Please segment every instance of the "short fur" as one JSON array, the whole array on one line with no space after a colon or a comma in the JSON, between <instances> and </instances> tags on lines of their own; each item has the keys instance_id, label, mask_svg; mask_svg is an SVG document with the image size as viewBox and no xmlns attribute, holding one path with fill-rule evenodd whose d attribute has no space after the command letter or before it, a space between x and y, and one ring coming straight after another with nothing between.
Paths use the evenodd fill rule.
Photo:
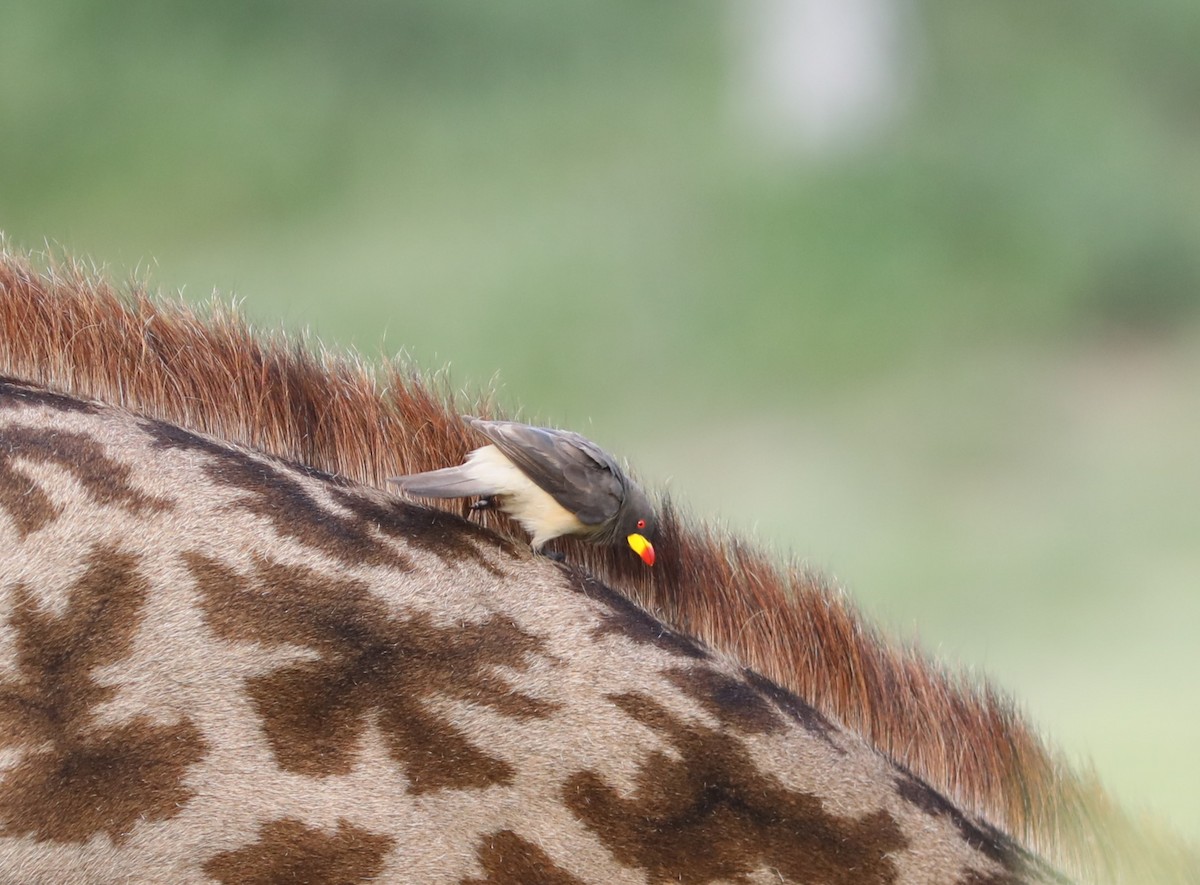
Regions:
<instances>
[{"instance_id":1,"label":"short fur","mask_svg":"<svg viewBox=\"0 0 1200 885\"><path fill-rule=\"evenodd\" d=\"M652 571L624 552L566 543L568 560L581 563L684 634L698 638L787 687L941 790L970 812L984 815L1015 837L1091 878L1117 881L1131 869L1139 876L1156 863L1165 871L1194 870L1195 858L1167 836L1141 829L1114 806L1091 775L1073 772L994 689L948 674L915 651L890 644L862 620L851 604L819 576L773 559L741 540L687 520L664 499L657 541L658 562ZM398 364L372 370L354 358L314 352L303 342L253 333L228 309L215 304L201 313L182 304L153 300L136 286L124 297L74 265L35 269L26 257L6 252L0 262L0 370L76 396L96 398L380 488L387 476L429 470L460 462L477 442L456 415L493 413L489 397L463 403L438 379L424 378ZM503 516L487 515L485 523L507 537L518 537ZM653 718L659 714L644 708L634 715Z\"/></svg>"}]
</instances>

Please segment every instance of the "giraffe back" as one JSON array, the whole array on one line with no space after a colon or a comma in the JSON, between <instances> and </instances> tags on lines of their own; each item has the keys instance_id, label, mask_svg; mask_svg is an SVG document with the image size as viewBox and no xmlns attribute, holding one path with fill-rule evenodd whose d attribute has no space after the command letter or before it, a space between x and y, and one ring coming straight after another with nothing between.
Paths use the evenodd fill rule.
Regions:
<instances>
[{"instance_id":1,"label":"giraffe back","mask_svg":"<svg viewBox=\"0 0 1200 885\"><path fill-rule=\"evenodd\" d=\"M576 567L555 564L454 515L410 505L370 488L121 410L14 380L0 383L0 883L196 882L653 883L679 882L1012 883L1050 880L1034 858L790 692L665 625Z\"/></svg>"}]
</instances>

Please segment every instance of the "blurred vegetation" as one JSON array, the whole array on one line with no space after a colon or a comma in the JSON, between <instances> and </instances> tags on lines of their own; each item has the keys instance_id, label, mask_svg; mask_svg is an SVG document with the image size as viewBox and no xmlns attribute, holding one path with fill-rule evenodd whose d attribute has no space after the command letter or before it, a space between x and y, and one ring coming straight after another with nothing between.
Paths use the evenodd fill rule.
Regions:
<instances>
[{"instance_id":1,"label":"blurred vegetation","mask_svg":"<svg viewBox=\"0 0 1200 885\"><path fill-rule=\"evenodd\" d=\"M503 400L532 416L587 431L696 506L838 572L872 615L944 654L993 671L1069 749L1094 756L1103 776L1133 803L1151 805L1200 836L1197 693L1200 556L1197 383L1200 367L1200 5L1182 0L900 4L910 83L894 121L839 151L775 151L739 122L730 21L738 4L424 0L405 2L18 2L7 4L0 45L0 226L19 247L51 245L200 298L214 288L240 295L256 320L310 326L327 342L355 345L371 355L403 349L430 369L451 362L455 382L477 388L499 374Z\"/></svg>"}]
</instances>

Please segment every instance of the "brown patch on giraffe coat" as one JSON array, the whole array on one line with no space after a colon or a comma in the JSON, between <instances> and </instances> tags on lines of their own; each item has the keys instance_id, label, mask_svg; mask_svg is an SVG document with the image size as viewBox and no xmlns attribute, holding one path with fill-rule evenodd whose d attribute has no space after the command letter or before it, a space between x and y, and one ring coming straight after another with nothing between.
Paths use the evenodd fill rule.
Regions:
<instances>
[{"instance_id":1,"label":"brown patch on giraffe coat","mask_svg":"<svg viewBox=\"0 0 1200 885\"><path fill-rule=\"evenodd\" d=\"M740 740L727 732L683 721L645 694L627 693L608 696L624 712L666 740L677 751L679 759L659 750L649 754L636 778L637 790L627 799L594 772L584 771L571 776L563 787L565 802L582 823L593 830L620 863L645 872L652 883L742 880L756 870L768 868L793 881L851 885L894 882L899 874L890 856L908 845L895 819L884 809L856 819L829 814L818 796L786 788L756 763Z\"/></svg>"},{"instance_id":2,"label":"brown patch on giraffe coat","mask_svg":"<svg viewBox=\"0 0 1200 885\"><path fill-rule=\"evenodd\" d=\"M1019 847L999 831L982 822L973 821L938 792L902 767L896 781L896 791L900 798L931 817L946 819L952 824L969 846L1011 872L1021 872L1026 868L1029 858Z\"/></svg>"},{"instance_id":3,"label":"brown patch on giraffe coat","mask_svg":"<svg viewBox=\"0 0 1200 885\"><path fill-rule=\"evenodd\" d=\"M784 722L767 700L745 681L708 667L675 667L663 674L684 693L696 701L711 715L728 727L734 728L746 734L763 734L776 733L784 729Z\"/></svg>"},{"instance_id":4,"label":"brown patch on giraffe coat","mask_svg":"<svg viewBox=\"0 0 1200 885\"><path fill-rule=\"evenodd\" d=\"M483 837L477 850L478 861L485 871L484 878L461 879L460 885L584 885L584 883L554 863L548 855L536 845L522 838L511 830L499 830Z\"/></svg>"},{"instance_id":5,"label":"brown patch on giraffe coat","mask_svg":"<svg viewBox=\"0 0 1200 885\"><path fill-rule=\"evenodd\" d=\"M255 842L240 848L218 854L203 865L204 873L227 885L276 885L280 883L304 883L308 885L348 885L376 880L385 866L386 856L396 842L392 837L369 832L339 818L337 830L332 833L308 826L296 819L284 818L266 823Z\"/></svg>"},{"instance_id":6,"label":"brown patch on giraffe coat","mask_svg":"<svg viewBox=\"0 0 1200 885\"><path fill-rule=\"evenodd\" d=\"M369 721L376 721L390 755L406 771L413 794L442 789L482 788L510 782L514 773L510 764L487 753L424 702L441 698L466 701L518 720L546 718L557 705L517 692L498 668L525 669L531 656L543 653L543 642L503 616L494 616L486 622L436 626L425 611L400 618L361 581L336 579L308 568L258 560L253 575L246 579L215 560L196 554L184 555L203 595L202 607L214 632L231 641L260 643L266 646L305 645L321 654L318 660L297 662L248 681L247 691L264 723L264 731L282 768L313 776L344 774L352 768L360 739Z\"/></svg>"},{"instance_id":7,"label":"brown patch on giraffe coat","mask_svg":"<svg viewBox=\"0 0 1200 885\"><path fill-rule=\"evenodd\" d=\"M204 472L217 484L249 493L234 505L268 521L277 532L348 564L384 565L405 570L412 568L409 559L384 540L384 536L401 540L444 561L471 561L495 574L497 568L480 552L480 543L513 555L516 549L508 540L498 543L497 537L449 513L421 508L395 499L382 504L350 489L346 480L309 467L282 463L271 457L258 456L208 440L165 422L145 420L141 426L153 439L155 448L196 450L210 456ZM322 505L300 482L297 473L326 482L330 496L341 510Z\"/></svg>"},{"instance_id":8,"label":"brown patch on giraffe coat","mask_svg":"<svg viewBox=\"0 0 1200 885\"><path fill-rule=\"evenodd\" d=\"M795 694L762 675L748 668L743 668L742 674L754 688L770 699L775 705L814 736L822 740L840 754L844 754L844 750L833 738L840 730L814 707Z\"/></svg>"},{"instance_id":9,"label":"brown patch on giraffe coat","mask_svg":"<svg viewBox=\"0 0 1200 885\"><path fill-rule=\"evenodd\" d=\"M747 734L775 733L786 727L776 711L781 711L811 734L824 742L841 756L846 751L833 740L838 729L817 711L798 697L751 670L743 669L739 678L705 666L673 668L666 673L667 678L725 725Z\"/></svg>"},{"instance_id":10,"label":"brown patch on giraffe coat","mask_svg":"<svg viewBox=\"0 0 1200 885\"><path fill-rule=\"evenodd\" d=\"M579 568L559 563L559 568L566 576L572 589L605 605L607 609L599 625L593 630L593 638L599 639L606 635L620 635L638 644L651 645L664 651L685 657L702 660L711 659L711 654L693 639L668 627L627 598Z\"/></svg>"},{"instance_id":11,"label":"brown patch on giraffe coat","mask_svg":"<svg viewBox=\"0 0 1200 885\"><path fill-rule=\"evenodd\" d=\"M45 407L61 412L73 412L83 414L95 414L100 410L96 404L83 401L77 398L50 391L42 387L33 385L22 380L8 377L0 377L0 411L34 407Z\"/></svg>"},{"instance_id":12,"label":"brown patch on giraffe coat","mask_svg":"<svg viewBox=\"0 0 1200 885\"><path fill-rule=\"evenodd\" d=\"M0 433L0 508L12 518L19 537L23 539L56 520L61 515L61 509L28 477L12 468L3 453L6 442Z\"/></svg>"},{"instance_id":13,"label":"brown patch on giraffe coat","mask_svg":"<svg viewBox=\"0 0 1200 885\"><path fill-rule=\"evenodd\" d=\"M20 748L26 752L0 783L0 832L66 842L84 842L101 831L118 843L124 840L139 820L159 821L175 816L193 794L181 781L187 768L201 759L207 748L198 730L187 720L168 726L137 720L106 728L92 728L90 709L114 695L115 689L97 684L90 675L95 669L125 659L140 623L148 586L133 555L99 547L88 558L86 569L71 588L65 613L59 615L40 609L35 594L21 583L12 589L13 609L9 622L15 635L16 676L0 682L0 748Z\"/></svg>"},{"instance_id":14,"label":"brown patch on giraffe coat","mask_svg":"<svg viewBox=\"0 0 1200 885\"><path fill-rule=\"evenodd\" d=\"M12 835L32 835L35 839L82 843L103 831L117 844L123 843L139 820L160 821L176 816L195 793L181 782L186 769L204 757L205 745L198 730L188 721L163 726L141 720L95 733L68 736L46 751L32 751L2 779L0 801L1 832Z\"/></svg>"},{"instance_id":15,"label":"brown patch on giraffe coat","mask_svg":"<svg viewBox=\"0 0 1200 885\"><path fill-rule=\"evenodd\" d=\"M376 526L384 535L401 540L447 563L472 562L494 576L501 576L502 572L482 550L492 550L513 558L519 556L520 546L463 518L441 510L422 507L398 498L379 500L348 489L334 489L330 491L331 498L363 523Z\"/></svg>"},{"instance_id":16,"label":"brown patch on giraffe coat","mask_svg":"<svg viewBox=\"0 0 1200 885\"><path fill-rule=\"evenodd\" d=\"M139 491L131 482L132 468L107 456L102 444L88 435L55 429L18 426L0 426L0 506L11 515L22 538L54 521L60 514L60 510L32 479L25 474L14 461L53 465L70 473L93 501L138 514L169 510L173 505L168 500Z\"/></svg>"}]
</instances>

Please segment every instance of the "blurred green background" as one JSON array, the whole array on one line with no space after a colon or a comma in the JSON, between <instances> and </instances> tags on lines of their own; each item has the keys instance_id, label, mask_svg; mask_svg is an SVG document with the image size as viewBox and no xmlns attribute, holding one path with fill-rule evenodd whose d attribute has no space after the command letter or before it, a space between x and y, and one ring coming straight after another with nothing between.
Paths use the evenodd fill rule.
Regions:
<instances>
[{"instance_id":1,"label":"blurred green background","mask_svg":"<svg viewBox=\"0 0 1200 885\"><path fill-rule=\"evenodd\" d=\"M244 0L79 2L15 0L0 26L0 226L17 248L64 250L195 298L236 293L255 322L312 328L324 342L377 356L403 350L428 369L450 364L454 384L476 389L496 378L509 408L590 434L694 509L836 575L873 619L946 660L991 674L1074 758L1089 759L1128 806L1158 813L1195 840L1200 834L1200 282L1200 5L1190 0L961 3L948 0L737 0L683 3Z\"/></svg>"}]
</instances>

